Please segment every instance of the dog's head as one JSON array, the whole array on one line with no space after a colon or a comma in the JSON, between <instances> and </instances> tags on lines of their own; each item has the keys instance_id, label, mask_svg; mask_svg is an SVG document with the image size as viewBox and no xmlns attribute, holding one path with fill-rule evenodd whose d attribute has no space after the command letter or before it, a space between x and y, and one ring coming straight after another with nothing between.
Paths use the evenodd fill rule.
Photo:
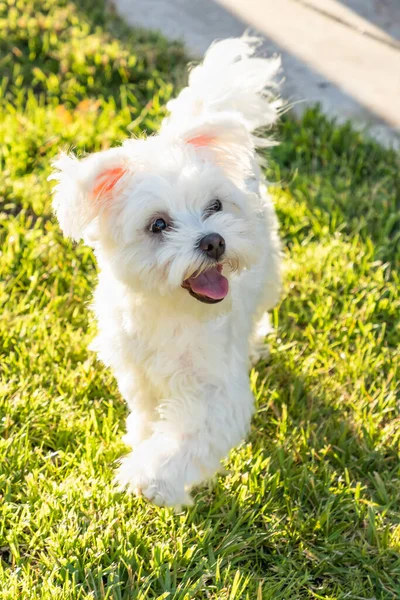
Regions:
<instances>
[{"instance_id":1,"label":"dog's head","mask_svg":"<svg viewBox=\"0 0 400 600\"><path fill-rule=\"evenodd\" d=\"M81 160L63 154L54 163L57 171L51 176L59 182L55 189L54 207L64 233L77 240L82 238L94 248L102 267L112 270L115 276L133 289L145 294L180 297L184 295L193 303L213 304L222 302L229 292L229 280L234 272L248 268L257 260L260 250L256 233L260 213L259 198L247 189L245 182L252 170L253 148L249 133L234 120L226 120L195 126L176 136L165 131L159 136L145 140L130 140L121 147L91 155Z\"/></svg>"}]
</instances>

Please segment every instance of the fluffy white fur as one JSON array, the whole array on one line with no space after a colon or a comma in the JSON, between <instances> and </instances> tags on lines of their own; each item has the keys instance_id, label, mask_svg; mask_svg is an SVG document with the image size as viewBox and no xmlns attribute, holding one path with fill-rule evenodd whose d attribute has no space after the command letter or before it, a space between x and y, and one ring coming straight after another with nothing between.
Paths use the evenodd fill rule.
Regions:
<instances>
[{"instance_id":1,"label":"fluffy white fur","mask_svg":"<svg viewBox=\"0 0 400 600\"><path fill-rule=\"evenodd\" d=\"M219 468L221 459L247 435L254 406L248 378L249 356L256 362L265 352L264 338L270 327L266 313L277 302L280 288L280 250L275 212L262 181L255 148L266 145L266 140L254 136L254 129L275 123L280 103L271 96L280 60L253 57L257 41L248 37L217 42L208 51L202 64L191 71L188 86L169 105L170 115L164 122L158 136L143 140L128 140L120 147L93 154L81 160L63 153L55 162L54 208L64 233L76 240L83 239L93 247L99 264L99 280L93 304L100 330L94 344L102 361L112 368L129 409L125 442L134 449L122 461L116 478L122 485L160 505L188 504L190 487L211 477ZM198 240L214 231L225 239L226 251L218 262L229 282L229 294L220 302L208 305L191 296L181 283L216 264L198 248ZM153 234L150 229L156 218L163 218L169 225L165 231ZM216 198L222 203L222 211L211 212L207 209Z\"/></svg>"}]
</instances>

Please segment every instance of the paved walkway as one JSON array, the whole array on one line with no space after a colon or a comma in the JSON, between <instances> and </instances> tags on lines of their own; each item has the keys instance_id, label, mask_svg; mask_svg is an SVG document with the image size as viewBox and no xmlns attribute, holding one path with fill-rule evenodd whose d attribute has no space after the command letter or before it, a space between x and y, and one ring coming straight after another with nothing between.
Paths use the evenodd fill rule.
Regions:
<instances>
[{"instance_id":1,"label":"paved walkway","mask_svg":"<svg viewBox=\"0 0 400 600\"><path fill-rule=\"evenodd\" d=\"M356 126L367 129L371 135L386 145L400 146L400 0L113 0L117 10L130 24L158 30L171 39L183 39L191 55L198 57L216 39L238 35L247 29L263 35L267 52L282 54L285 79L283 96L296 104L294 108L298 113L307 104L319 102L326 113L341 120L351 119Z\"/></svg>"}]
</instances>

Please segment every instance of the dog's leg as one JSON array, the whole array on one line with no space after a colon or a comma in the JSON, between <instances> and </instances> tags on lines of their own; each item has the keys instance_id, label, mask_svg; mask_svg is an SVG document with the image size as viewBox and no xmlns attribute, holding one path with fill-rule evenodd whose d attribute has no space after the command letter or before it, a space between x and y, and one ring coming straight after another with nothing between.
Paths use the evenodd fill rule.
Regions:
<instances>
[{"instance_id":1,"label":"dog's leg","mask_svg":"<svg viewBox=\"0 0 400 600\"><path fill-rule=\"evenodd\" d=\"M127 418L126 425L127 430L123 438L124 443L132 448L136 448L140 443L152 436L151 423L151 419L152 415L149 411L133 408Z\"/></svg>"},{"instance_id":2,"label":"dog's leg","mask_svg":"<svg viewBox=\"0 0 400 600\"><path fill-rule=\"evenodd\" d=\"M261 360L267 360L270 354L269 345L265 342L265 338L272 330L270 323L269 315L265 312L257 323L250 338L249 345L249 353L251 365L254 366Z\"/></svg>"},{"instance_id":3,"label":"dog's leg","mask_svg":"<svg viewBox=\"0 0 400 600\"><path fill-rule=\"evenodd\" d=\"M151 425L157 416L156 409L157 403L152 390L148 383L147 378L129 369L120 372L116 372L116 377L121 394L125 399L130 410L130 413L127 418L127 431L123 439L124 443L132 448L136 448L139 444L152 435L152 430Z\"/></svg>"},{"instance_id":4,"label":"dog's leg","mask_svg":"<svg viewBox=\"0 0 400 600\"><path fill-rule=\"evenodd\" d=\"M210 385L205 387L202 397L188 397L165 401L160 410L162 418L153 424L153 435L144 441L133 452L123 459L117 475L117 481L138 495L142 495L157 505L178 506L191 503L189 492L191 487L211 477L220 468L220 460L226 456L231 448L239 443L247 433L252 413L253 401L246 376L225 390Z\"/></svg>"}]
</instances>

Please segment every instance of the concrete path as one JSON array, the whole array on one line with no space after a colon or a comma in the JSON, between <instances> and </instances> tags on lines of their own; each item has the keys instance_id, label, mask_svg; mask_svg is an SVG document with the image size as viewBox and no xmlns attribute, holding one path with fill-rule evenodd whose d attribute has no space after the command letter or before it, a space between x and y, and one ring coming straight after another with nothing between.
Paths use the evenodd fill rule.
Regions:
<instances>
[{"instance_id":1,"label":"concrete path","mask_svg":"<svg viewBox=\"0 0 400 600\"><path fill-rule=\"evenodd\" d=\"M196 57L200 56L215 39L239 35L248 29L263 36L267 53L278 53L282 56L285 81L282 96L295 103L294 109L298 113L308 104L319 102L326 113L342 121L348 119L386 145L400 147L400 0L112 0L117 10L130 24L161 31L167 37L184 41L190 53Z\"/></svg>"}]
</instances>

